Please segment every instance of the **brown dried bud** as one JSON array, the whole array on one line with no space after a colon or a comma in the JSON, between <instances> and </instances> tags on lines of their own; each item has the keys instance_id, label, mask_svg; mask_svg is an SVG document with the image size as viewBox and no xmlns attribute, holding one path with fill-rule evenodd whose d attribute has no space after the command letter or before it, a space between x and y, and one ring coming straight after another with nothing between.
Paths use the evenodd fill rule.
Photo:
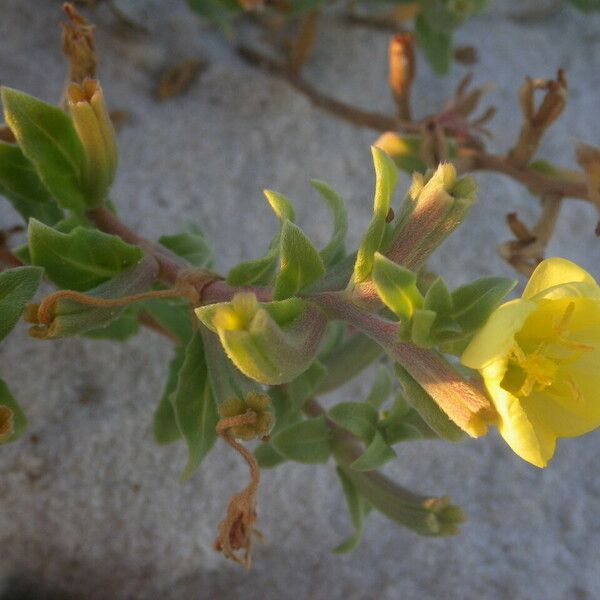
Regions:
<instances>
[{"instance_id":1,"label":"brown dried bud","mask_svg":"<svg viewBox=\"0 0 600 600\"><path fill-rule=\"evenodd\" d=\"M233 438L245 440L249 440L266 436L272 428L273 422L273 415L270 411L271 404L271 400L269 396L256 392L247 392L245 399L236 397L225 400L218 408L220 419L235 417L251 412L255 414L256 418L253 422L234 426L228 429Z\"/></svg>"},{"instance_id":2,"label":"brown dried bud","mask_svg":"<svg viewBox=\"0 0 600 600\"><path fill-rule=\"evenodd\" d=\"M576 146L576 158L578 163L583 169L585 176L589 194L591 199L600 211L600 148L595 147L584 143L578 143Z\"/></svg>"},{"instance_id":3,"label":"brown dried bud","mask_svg":"<svg viewBox=\"0 0 600 600\"><path fill-rule=\"evenodd\" d=\"M95 27L87 22L85 18L79 14L71 3L64 3L63 9L70 21L62 24L62 49L69 62L69 71L68 78L70 82L82 83L85 78L92 78L96 76L97 60L94 47L94 33Z\"/></svg>"},{"instance_id":4,"label":"brown dried bud","mask_svg":"<svg viewBox=\"0 0 600 600\"><path fill-rule=\"evenodd\" d=\"M388 83L393 95L399 110L400 117L406 119L410 119L410 95L412 83L415 75L415 58L413 38L410 33L405 33L392 36L388 48L388 56L389 70Z\"/></svg>"},{"instance_id":5,"label":"brown dried bud","mask_svg":"<svg viewBox=\"0 0 600 600\"><path fill-rule=\"evenodd\" d=\"M14 432L14 416L13 411L8 407L0 404L0 442L8 439Z\"/></svg>"}]
</instances>

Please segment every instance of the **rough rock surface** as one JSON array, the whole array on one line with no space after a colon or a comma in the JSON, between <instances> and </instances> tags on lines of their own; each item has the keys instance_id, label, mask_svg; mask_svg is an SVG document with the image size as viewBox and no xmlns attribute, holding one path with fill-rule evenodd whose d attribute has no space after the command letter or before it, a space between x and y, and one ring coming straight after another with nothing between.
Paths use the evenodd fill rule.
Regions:
<instances>
[{"instance_id":1,"label":"rough rock surface","mask_svg":"<svg viewBox=\"0 0 600 600\"><path fill-rule=\"evenodd\" d=\"M495 435L454 446L441 443L406 444L388 471L409 487L436 494L450 494L471 516L458 538L422 539L376 515L369 519L362 545L352 554L340 557L329 552L350 529L332 466L314 468L290 464L265 474L259 497L260 524L266 543L256 546L254 567L248 575L209 549L226 498L246 476L238 460L219 444L192 480L182 485L178 477L185 459L183 447L156 447L150 432L151 416L165 376L169 348L149 331L123 344L74 340L41 343L27 338L22 328L0 347L0 375L11 382L29 415L31 429L21 442L0 451L0 588L8 598L317 599L460 599L577 600L600 598L600 513L599 432L561 443L550 468L540 471L518 460ZM368 148L375 136L323 114L284 84L243 65L223 38L205 26L179 2L138 1L121 4L153 31L148 37L121 30L105 6L96 11L102 82L111 106L128 110L132 116L120 135L121 170L113 194L125 221L150 238L175 229L187 219L198 223L214 243L218 269L225 270L236 260L261 253L275 223L260 194L263 186L281 190L295 200L300 222L319 244L328 239L328 218L307 183L312 176L326 180L343 194L350 209L350 243L354 245L369 218L373 179ZM572 139L599 143L598 92L600 85L600 19L564 8L537 19L513 20L509 2L498 2L495 15L473 19L459 32L459 42L477 44L481 60L474 68L476 82L495 80L498 88L489 98L500 109L493 124L495 149L506 150L518 131L515 93L524 75L551 76L559 65L567 69L571 91L568 109L543 142L542 156L573 165ZM51 101L59 98L65 70L57 43L60 2L0 2L0 81ZM515 209L526 221L536 217L536 201L521 187L498 175L478 175L482 193L470 219L432 261L453 285L484 274L511 273L494 251L508 236L502 217ZM385 84L386 35L335 25L322 31L306 75L323 89L370 109L392 109ZM596 218L592 207L568 200L550 251L577 261L598 276L600 246L593 234ZM210 60L210 65L186 95L159 104L150 96L157 74L164 66L192 56ZM438 97L448 95L465 70L458 66L449 77L438 81L421 63L414 104L421 115L434 110ZM364 386L351 381L338 399L360 398ZM6 207L0 209L0 224L14 224L16 216Z\"/></svg>"}]
</instances>

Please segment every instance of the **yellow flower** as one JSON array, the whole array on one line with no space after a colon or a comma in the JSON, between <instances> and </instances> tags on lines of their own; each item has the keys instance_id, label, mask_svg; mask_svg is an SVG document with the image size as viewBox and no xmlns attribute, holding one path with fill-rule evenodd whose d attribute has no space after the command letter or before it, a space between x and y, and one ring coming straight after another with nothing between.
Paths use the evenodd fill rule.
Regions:
<instances>
[{"instance_id":1,"label":"yellow flower","mask_svg":"<svg viewBox=\"0 0 600 600\"><path fill-rule=\"evenodd\" d=\"M501 435L517 455L538 467L544 467L554 452L557 438L582 435L600 426L600 288L591 275L573 263L561 258L550 258L542 262L536 269L526 287L522 297L504 304L497 309L467 347L461 359L466 366L479 370L498 413L497 425Z\"/></svg>"}]
</instances>

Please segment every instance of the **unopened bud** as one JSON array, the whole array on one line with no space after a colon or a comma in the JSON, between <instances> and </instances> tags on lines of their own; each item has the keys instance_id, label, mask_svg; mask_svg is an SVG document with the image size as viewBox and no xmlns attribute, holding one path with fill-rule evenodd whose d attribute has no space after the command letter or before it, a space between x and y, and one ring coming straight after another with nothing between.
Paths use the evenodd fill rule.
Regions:
<instances>
[{"instance_id":1,"label":"unopened bud","mask_svg":"<svg viewBox=\"0 0 600 600\"><path fill-rule=\"evenodd\" d=\"M411 88L415 73L415 56L412 35L406 33L392 36L388 49L388 56L389 70L388 83L398 107L399 116L404 119L410 119L410 96Z\"/></svg>"},{"instance_id":2,"label":"unopened bud","mask_svg":"<svg viewBox=\"0 0 600 600\"><path fill-rule=\"evenodd\" d=\"M117 164L117 150L114 129L107 110L103 96L102 90L97 80L85 79L81 85L71 83L67 90L67 102L74 126L82 143L86 159L86 168L83 179L86 192L91 206L99 204L105 200L109 189L113 181Z\"/></svg>"}]
</instances>

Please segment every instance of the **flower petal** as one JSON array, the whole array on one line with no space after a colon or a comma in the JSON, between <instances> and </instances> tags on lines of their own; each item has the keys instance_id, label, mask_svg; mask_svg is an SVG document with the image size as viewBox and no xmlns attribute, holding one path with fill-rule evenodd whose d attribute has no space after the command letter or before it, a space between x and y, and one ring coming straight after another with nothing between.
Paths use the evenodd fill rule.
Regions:
<instances>
[{"instance_id":1,"label":"flower petal","mask_svg":"<svg viewBox=\"0 0 600 600\"><path fill-rule=\"evenodd\" d=\"M522 297L526 299L530 299L547 290L555 286L577 282L582 282L590 286L590 290L598 290L598 285L592 276L586 271L574 263L565 259L558 257L553 257L543 261L538 265L527 284Z\"/></svg>"},{"instance_id":2,"label":"flower petal","mask_svg":"<svg viewBox=\"0 0 600 600\"><path fill-rule=\"evenodd\" d=\"M528 316L536 309L536 303L523 299L517 299L508 302L499 307L490 317L486 323L475 335L461 357L461 362L470 368L479 369L508 354L514 344L514 336L520 330Z\"/></svg>"},{"instance_id":3,"label":"flower petal","mask_svg":"<svg viewBox=\"0 0 600 600\"><path fill-rule=\"evenodd\" d=\"M544 422L539 420L537 413L525 410L523 402L499 386L506 367L506 360L499 360L482 371L486 386L495 406L499 416L498 429L501 435L514 452L524 460L538 467L544 468L554 452L556 441L556 435Z\"/></svg>"}]
</instances>

